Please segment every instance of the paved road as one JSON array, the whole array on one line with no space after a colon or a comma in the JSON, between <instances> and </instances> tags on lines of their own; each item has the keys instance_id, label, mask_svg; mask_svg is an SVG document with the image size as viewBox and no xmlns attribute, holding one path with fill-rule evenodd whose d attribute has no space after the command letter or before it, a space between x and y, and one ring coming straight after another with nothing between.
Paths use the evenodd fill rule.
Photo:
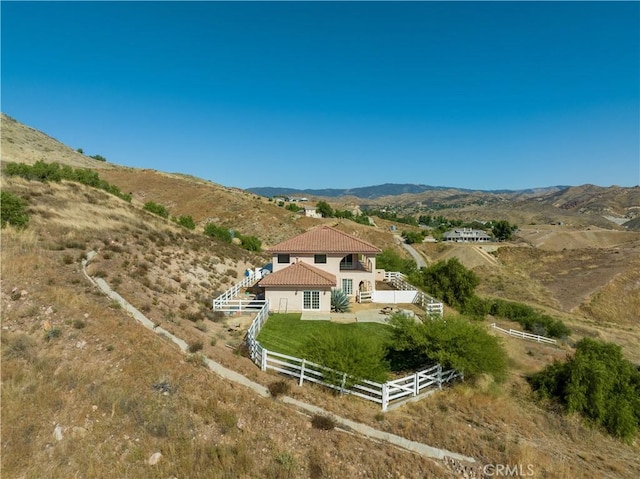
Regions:
<instances>
[{"instance_id":1,"label":"paved road","mask_svg":"<svg viewBox=\"0 0 640 479\"><path fill-rule=\"evenodd\" d=\"M427 263L421 254L412 247L411 245L406 243L403 238L399 235L395 235L396 240L404 247L404 249L408 251L415 261L417 265L418 269L423 267L427 267Z\"/></svg>"}]
</instances>

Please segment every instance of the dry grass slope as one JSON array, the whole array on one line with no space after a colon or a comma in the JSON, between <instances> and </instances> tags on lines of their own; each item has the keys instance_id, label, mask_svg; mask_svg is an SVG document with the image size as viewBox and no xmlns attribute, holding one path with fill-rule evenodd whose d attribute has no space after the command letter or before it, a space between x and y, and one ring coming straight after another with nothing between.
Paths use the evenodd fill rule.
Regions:
<instances>
[{"instance_id":1,"label":"dry grass slope","mask_svg":"<svg viewBox=\"0 0 640 479\"><path fill-rule=\"evenodd\" d=\"M50 163L55 162L62 164L67 164L76 168L110 169L113 165L90 158L63 144L46 134L25 125L3 113L0 114L2 161L12 161L33 164L37 161L42 160Z\"/></svg>"},{"instance_id":2,"label":"dry grass slope","mask_svg":"<svg viewBox=\"0 0 640 479\"><path fill-rule=\"evenodd\" d=\"M151 200L169 205L172 215L188 214L202 221L209 217L231 226L235 224L226 211L230 204L243 234L255 234L270 244L322 222L298 217L254 195L177 175L117 168L99 173L125 191L134 192L133 206L100 191L71 183L43 184L2 177L2 187L28 200L31 220L28 230L2 229L0 306L2 311L2 477L230 477L315 478L366 477L457 477L443 464L342 432L314 430L309 420L274 400L261 399L239 386L226 383L201 366L201 353L267 386L280 378L264 373L234 350L242 341L244 317L213 315L209 308L211 298L235 282L246 268L262 264L265 258L184 229L139 209L140 203ZM461 385L383 415L374 405L311 387L292 387L290 395L341 415L408 438L475 457L481 463L534 465L535 478L635 478L640 470L640 444L624 445L581 421L536 403L523 376L571 353L571 345L545 346L504 338L513 372L504 384ZM483 279L482 293L522 300L564 317L578 334L619 341L629 357L640 363L637 317L638 243L617 240L606 248L539 249L523 242L502 248L496 253L497 264L477 267ZM138 325L94 288L81 274L80 259L90 249L98 253L89 271L103 278L137 308L166 329L203 349L184 356L173 345ZM395 244L386 224L378 230L344 221L338 227L383 247ZM564 286L570 278L596 280L582 300L580 288ZM443 244L424 249L433 260L448 249ZM163 455L153 467L147 461L155 451ZM3 161L19 160L6 154L3 117ZM562 282L554 279L566 269ZM180 194L164 196L172 188Z\"/></svg>"}]
</instances>

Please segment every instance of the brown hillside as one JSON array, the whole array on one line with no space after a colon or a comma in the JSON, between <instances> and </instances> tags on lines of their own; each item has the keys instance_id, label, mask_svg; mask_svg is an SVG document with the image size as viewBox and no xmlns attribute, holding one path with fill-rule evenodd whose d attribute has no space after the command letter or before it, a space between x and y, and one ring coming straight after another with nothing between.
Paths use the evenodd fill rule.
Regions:
<instances>
[{"instance_id":1,"label":"brown hillside","mask_svg":"<svg viewBox=\"0 0 640 479\"><path fill-rule=\"evenodd\" d=\"M3 113L0 113L1 143L2 161L11 161L32 164L40 160L50 163L55 162L72 166L76 168L92 168L104 170L115 167L109 163L99 161L79 153L75 150L61 143L57 140L33 128L27 126Z\"/></svg>"},{"instance_id":2,"label":"brown hillside","mask_svg":"<svg viewBox=\"0 0 640 479\"><path fill-rule=\"evenodd\" d=\"M264 373L239 352L249 317L215 315L209 306L214 296L238 280L246 268L262 265L266 258L187 230L140 209L142 202L152 200L169 205L172 215L189 214L203 222L209 215L230 226L233 219L224 212L236 206L237 230L270 241L327 222L382 247L394 243L386 222L376 229L346 221L306 219L247 193L178 175L118 168L99 173L135 196L131 205L103 192L73 183L45 184L1 176L1 187L27 200L31 220L26 230L1 229L0 309L2 313L1 460L2 477L139 477L340 478L344 477L397 478L460 478L442 461L433 460L341 430L323 431L312 428L309 418L277 400L262 398L249 390L220 378L202 366L202 354L267 387L281 376ZM574 416L567 416L535 400L524 376L572 353L571 343L548 346L500 336L510 358L510 373L505 383L463 383L383 415L377 405L310 386L292 386L292 397L388 433L474 457L478 464L532 464L535 478L629 478L640 472L640 443L624 444ZM575 332L573 339L587 335L618 341L629 358L640 363L640 332L634 319L636 300L611 304L622 294L638 298L637 242L615 239L606 247L543 250L522 242L501 245L492 261L474 268L482 278L480 292L531 303L565 319ZM96 252L88 273L102 278L153 322L202 350L184 355L173 344L136 323L125 311L101 294L82 273L81 259L90 251ZM432 257L451 250L448 245L422 245ZM565 278L580 278L567 291L557 277L566 270ZM154 467L147 462L155 451L163 455ZM579 284L590 285L584 299ZM175 203L164 189L174 188ZM619 322L607 318L624 315ZM198 211L210 206L212 213Z\"/></svg>"},{"instance_id":3,"label":"brown hillside","mask_svg":"<svg viewBox=\"0 0 640 479\"><path fill-rule=\"evenodd\" d=\"M92 477L104 476L105 466L119 474L143 478L152 470L167 476L210 477L213 471L233 471L235 477L259 477L290 467L287 477L343 477L344 471L375 471L372 477L384 477L391 467L391 477L452 477L442 464L378 444L375 455L367 454L371 443L356 436L320 432L309 427L307 420L278 403L255 397L248 391L221 381L198 365L197 358L182 357L173 346L138 325L95 290L80 272L80 257L90 249L98 252L89 272L104 279L156 323L192 344L202 342L202 353L266 385L277 379L225 347L239 345L243 334L232 317L224 319L210 314L208 303L215 292L234 282L246 267L257 261L244 251L189 232L101 192L73 184L47 185L3 178L3 187L29 200L32 217L28 230L2 229L3 380L2 385L2 468L6 476L69 477L82 470ZM418 441L472 455L482 462L534 463L543 477L626 477L639 466L637 446L626 446L573 420L559 417L535 405L520 374L566 354L566 350L508 341L516 373L504 387L480 388L462 386L443 392L427 400L381 416L375 405L308 387L293 390L295 396L345 416ZM164 456L155 470L145 461L157 450ZM45 339L53 327L60 335ZM309 475L309 468L323 472L319 476ZM57 426L63 439L53 437Z\"/></svg>"}]
</instances>

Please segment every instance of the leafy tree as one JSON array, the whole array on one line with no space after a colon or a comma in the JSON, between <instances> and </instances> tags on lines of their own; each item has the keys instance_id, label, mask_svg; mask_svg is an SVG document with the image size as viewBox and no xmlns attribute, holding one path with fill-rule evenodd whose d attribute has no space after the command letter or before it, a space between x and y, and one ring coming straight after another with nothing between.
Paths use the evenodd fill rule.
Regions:
<instances>
[{"instance_id":1,"label":"leafy tree","mask_svg":"<svg viewBox=\"0 0 640 479\"><path fill-rule=\"evenodd\" d=\"M106 158L101 155L97 154L89 157L99 161L105 162L107 161Z\"/></svg>"},{"instance_id":2,"label":"leafy tree","mask_svg":"<svg viewBox=\"0 0 640 479\"><path fill-rule=\"evenodd\" d=\"M389 321L393 327L392 336L387 355L393 370L418 368L434 363L439 363L448 368L450 367L462 372L468 380L483 374L489 374L499 381L506 377L507 367L507 356L497 337L491 335L480 325L472 323L460 316L449 315L443 318L432 318L419 321L402 314L394 314Z\"/></svg>"},{"instance_id":3,"label":"leafy tree","mask_svg":"<svg viewBox=\"0 0 640 479\"><path fill-rule=\"evenodd\" d=\"M513 234L517 229L517 225L511 225L508 221L504 220L500 220L493 223L492 232L495 237L500 241L509 240L513 238Z\"/></svg>"},{"instance_id":4,"label":"leafy tree","mask_svg":"<svg viewBox=\"0 0 640 479\"><path fill-rule=\"evenodd\" d=\"M181 215L183 216L179 216L176 220L176 223L188 229L193 230L197 227L196 226L195 222L191 216L187 216Z\"/></svg>"},{"instance_id":5,"label":"leafy tree","mask_svg":"<svg viewBox=\"0 0 640 479\"><path fill-rule=\"evenodd\" d=\"M421 268L419 280L420 279L424 288L432 295L437 298L441 298L444 302L453 307L463 307L467 301L473 297L475 288L478 286L480 280L474 272L464 267L457 258L452 258L447 261L440 261L426 268Z\"/></svg>"},{"instance_id":6,"label":"leafy tree","mask_svg":"<svg viewBox=\"0 0 640 479\"><path fill-rule=\"evenodd\" d=\"M387 271L400 272L408 275L416 270L416 265L413 259L406 258L402 256L394 249L386 248L381 253L376 256L376 267Z\"/></svg>"},{"instance_id":7,"label":"leafy tree","mask_svg":"<svg viewBox=\"0 0 640 479\"><path fill-rule=\"evenodd\" d=\"M213 223L208 223L204 228L204 233L205 235L219 239L227 243L232 243L232 237L231 233L228 229L218 226Z\"/></svg>"},{"instance_id":8,"label":"leafy tree","mask_svg":"<svg viewBox=\"0 0 640 479\"><path fill-rule=\"evenodd\" d=\"M1 226L11 225L19 228L23 228L27 226L29 220L29 216L27 210L27 202L18 196L4 190L0 190L0 220Z\"/></svg>"},{"instance_id":9,"label":"leafy tree","mask_svg":"<svg viewBox=\"0 0 640 479\"><path fill-rule=\"evenodd\" d=\"M323 215L321 216L326 218L333 217L334 213L333 209L327 202L323 201L319 201L316 206L316 209L319 214Z\"/></svg>"},{"instance_id":10,"label":"leafy tree","mask_svg":"<svg viewBox=\"0 0 640 479\"><path fill-rule=\"evenodd\" d=\"M626 441L630 442L640 428L640 370L623 357L620 346L614 343L608 343L585 337L577 344L574 356L564 363L556 362L528 378L531 385L541 396L555 399L564 406L568 412L576 412L590 419L596 424L604 427L609 433Z\"/></svg>"},{"instance_id":11,"label":"leafy tree","mask_svg":"<svg viewBox=\"0 0 640 479\"><path fill-rule=\"evenodd\" d=\"M405 240L407 244L421 243L423 241L424 237L422 233L421 232L411 231L403 231L402 236Z\"/></svg>"},{"instance_id":12,"label":"leafy tree","mask_svg":"<svg viewBox=\"0 0 640 479\"><path fill-rule=\"evenodd\" d=\"M366 379L381 382L386 381L388 376L388 364L385 359L385 348L381 342L368 336L350 334L347 329L340 329L336 331L315 333L303 345L300 354L307 359L340 372L336 374L325 374L325 379L337 386L342 386L343 373L347 373L345 387L350 387L358 379Z\"/></svg>"},{"instance_id":13,"label":"leafy tree","mask_svg":"<svg viewBox=\"0 0 640 479\"><path fill-rule=\"evenodd\" d=\"M143 208L144 210L148 211L164 218L168 218L169 214L168 210L162 205L151 201L144 203Z\"/></svg>"},{"instance_id":14,"label":"leafy tree","mask_svg":"<svg viewBox=\"0 0 640 479\"><path fill-rule=\"evenodd\" d=\"M337 210L337 208L334 212L334 216L337 218L342 218L352 220L354 219L354 215L351 211L347 210Z\"/></svg>"},{"instance_id":15,"label":"leafy tree","mask_svg":"<svg viewBox=\"0 0 640 479\"><path fill-rule=\"evenodd\" d=\"M84 152L82 148L77 148L77 150L76 151L81 154L84 154Z\"/></svg>"}]
</instances>

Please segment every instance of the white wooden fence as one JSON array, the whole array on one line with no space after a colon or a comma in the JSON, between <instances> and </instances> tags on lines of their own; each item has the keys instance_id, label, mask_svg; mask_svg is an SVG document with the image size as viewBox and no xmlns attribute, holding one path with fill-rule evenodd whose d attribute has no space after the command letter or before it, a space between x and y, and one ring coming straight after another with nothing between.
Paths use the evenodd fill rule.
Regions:
<instances>
[{"instance_id":1,"label":"white wooden fence","mask_svg":"<svg viewBox=\"0 0 640 479\"><path fill-rule=\"evenodd\" d=\"M407 304L414 303L417 295L418 291L414 290L405 291L395 290L377 290L372 292L371 297L372 302L378 303L395 304L402 303Z\"/></svg>"},{"instance_id":2,"label":"white wooden fence","mask_svg":"<svg viewBox=\"0 0 640 479\"><path fill-rule=\"evenodd\" d=\"M222 294L213 300L212 307L215 310L226 312L233 312L242 311L248 309L261 309L264 304L264 300L239 300L235 299L242 288L252 285L260 278L260 275L254 271L248 269L248 273L244 278L244 279Z\"/></svg>"},{"instance_id":3,"label":"white wooden fence","mask_svg":"<svg viewBox=\"0 0 640 479\"><path fill-rule=\"evenodd\" d=\"M242 288L251 285L260 278L258 273L249 270L244 279L213 300L213 310L228 312L253 311L257 313L246 334L245 340L251 360L264 371L271 370L297 378L301 386L305 381L315 383L380 404L384 412L391 402L418 395L426 389L434 387L441 388L443 383L449 382L457 378L463 378L462 374L452 370L443 371L440 364L402 378L387 382L383 384L367 380L353 378L342 372L302 359L266 350L256 339L269 315L269 300L235 299ZM385 279L390 280L401 291L389 292L399 294L408 293L408 297L413 295L413 302L417 302L430 314L442 314L442 303L438 303L415 288L405 281L402 273L385 273ZM333 381L327 379L332 377Z\"/></svg>"},{"instance_id":4,"label":"white wooden fence","mask_svg":"<svg viewBox=\"0 0 640 479\"><path fill-rule=\"evenodd\" d=\"M385 272L384 276L384 280L391 283L397 290L404 291L415 291L415 296L410 303L417 304L430 315L443 316L443 304L437 301L406 281L406 277L403 273L397 272Z\"/></svg>"},{"instance_id":5,"label":"white wooden fence","mask_svg":"<svg viewBox=\"0 0 640 479\"><path fill-rule=\"evenodd\" d=\"M522 339L551 344L555 344L558 342L554 339L550 338L525 332L512 329L504 329L497 326L496 323L492 323L491 327L499 331L514 337L517 337Z\"/></svg>"},{"instance_id":6,"label":"white wooden fence","mask_svg":"<svg viewBox=\"0 0 640 479\"><path fill-rule=\"evenodd\" d=\"M315 383L380 404L383 412L387 410L391 402L416 396L428 388L436 387L441 389L443 384L458 378L463 379L463 375L452 369L444 371L440 365L435 366L402 378L387 382L383 384L367 380L353 378L345 373L299 358L267 350L256 339L268 317L269 305L266 301L248 329L245 340L251 360L260 367L262 371L273 370L298 379L298 384L302 385L305 381ZM331 377L333 381L326 380Z\"/></svg>"}]
</instances>

